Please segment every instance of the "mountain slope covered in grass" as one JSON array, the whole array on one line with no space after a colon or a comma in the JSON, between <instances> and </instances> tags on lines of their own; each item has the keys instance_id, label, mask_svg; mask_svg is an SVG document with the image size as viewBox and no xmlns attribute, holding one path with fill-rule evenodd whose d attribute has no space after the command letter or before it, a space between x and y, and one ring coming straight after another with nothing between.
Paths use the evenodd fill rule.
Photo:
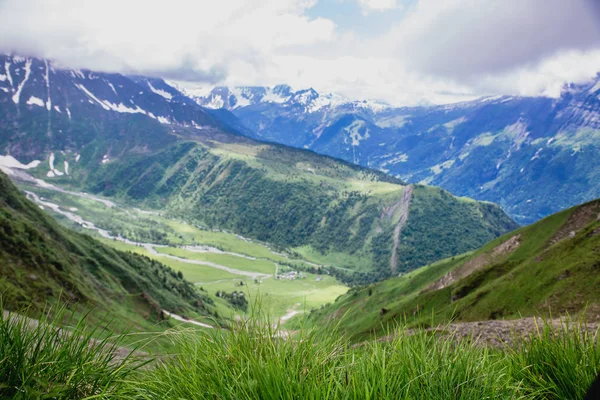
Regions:
<instances>
[{"instance_id":1,"label":"mountain slope covered in grass","mask_svg":"<svg viewBox=\"0 0 600 400\"><path fill-rule=\"evenodd\" d=\"M111 163L91 173L86 181L93 192L141 203L148 207L167 210L176 215L182 215L200 225L226 229L285 248L291 248L306 257L322 264L344 267L369 274L370 279L378 279L397 273L410 270L435 260L472 249L516 226L496 205L456 198L441 189L423 186L412 187L379 173L306 152L239 139L234 144L197 137L195 141L180 142L165 150L149 155L129 157L127 161Z\"/></svg>"},{"instance_id":2,"label":"mountain slope covered in grass","mask_svg":"<svg viewBox=\"0 0 600 400\"><path fill-rule=\"evenodd\" d=\"M313 323L339 319L340 326L350 334L360 337L373 333L383 334L389 324L406 322L414 326L427 326L452 320L473 321L540 315L556 317L566 313L573 315L584 314L591 320L600 320L600 207L600 199L550 216L535 224L517 230L490 242L477 251L450 258L416 270L403 276L368 286L352 289L334 303L312 313L310 318Z\"/></svg>"},{"instance_id":3,"label":"mountain slope covered in grass","mask_svg":"<svg viewBox=\"0 0 600 400\"><path fill-rule=\"evenodd\" d=\"M172 270L156 261L134 254L117 251L88 236L74 232L62 227L22 195L4 174L0 172L0 291L4 307L15 311L31 305L34 312L42 310L46 305L59 301L87 309L94 308L94 315L110 312L113 317L132 322L138 327L144 326L144 322L161 321L163 309L180 314L210 316L214 314L212 300Z\"/></svg>"}]
</instances>

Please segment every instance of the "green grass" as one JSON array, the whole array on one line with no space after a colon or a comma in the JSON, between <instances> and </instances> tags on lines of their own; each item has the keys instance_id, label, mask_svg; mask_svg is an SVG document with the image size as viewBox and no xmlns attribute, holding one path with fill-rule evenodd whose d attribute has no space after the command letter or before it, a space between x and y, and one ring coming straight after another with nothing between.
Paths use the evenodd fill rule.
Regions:
<instances>
[{"instance_id":1,"label":"green grass","mask_svg":"<svg viewBox=\"0 0 600 400\"><path fill-rule=\"evenodd\" d=\"M254 306L256 299L260 298L260 306L269 312L273 319L282 316L292 309L303 312L334 301L337 297L345 293L349 289L336 281L333 277L323 276L321 281L317 281L317 275L304 273L305 279L289 280L276 280L271 277L264 279L258 284L252 279L244 277L234 280L203 284L203 288L211 295L220 290L228 292L244 290L251 300L249 305ZM244 286L239 286L239 282L244 282Z\"/></svg>"},{"instance_id":2,"label":"green grass","mask_svg":"<svg viewBox=\"0 0 600 400\"><path fill-rule=\"evenodd\" d=\"M273 252L263 244L247 239L245 240L234 234L208 230L202 230L184 222L153 216L151 218L162 221L184 237L186 244L200 244L212 246L220 249L224 251L233 252L257 258L269 259L276 262L282 262L289 261L289 259Z\"/></svg>"},{"instance_id":3,"label":"green grass","mask_svg":"<svg viewBox=\"0 0 600 400\"><path fill-rule=\"evenodd\" d=\"M298 254L303 258L309 261L320 265L331 266L344 266L353 270L368 271L371 267L372 261L370 257L355 253L351 255L347 253L331 251L324 253L320 252L310 245L298 247L293 249L294 252Z\"/></svg>"},{"instance_id":4,"label":"green grass","mask_svg":"<svg viewBox=\"0 0 600 400\"><path fill-rule=\"evenodd\" d=\"M203 265L191 264L176 260L171 259L158 255L152 254L143 247L133 245L110 239L99 238L98 240L116 249L123 251L128 251L140 254L158 261L170 267L176 271L180 271L184 274L185 279L193 283L215 281L225 279L234 279L238 277L237 275L208 266ZM174 247L169 249L176 250ZM157 251L162 248L156 248ZM166 247L161 249L165 251Z\"/></svg>"},{"instance_id":5,"label":"green grass","mask_svg":"<svg viewBox=\"0 0 600 400\"><path fill-rule=\"evenodd\" d=\"M177 350L155 358L151 355L143 357L148 361L130 357L116 358L114 352L123 341L124 335L113 336L101 341L93 341L93 332L102 328L89 324L85 318L74 319L63 311L54 318L43 320L37 325L22 317L0 318L0 398L27 399L248 399L512 399L581 399L600 368L600 346L597 331L589 332L573 321L569 331L543 324L526 339L509 348L491 348L475 345L469 340L456 341L450 337L419 331L409 335L400 325L394 328L395 336L389 341L367 341L356 347L331 323L316 329L301 329L285 339L280 337L278 328L269 323L269 318L257 310L248 320L239 322L233 332L222 330L186 330L170 333L169 337Z\"/></svg>"},{"instance_id":6,"label":"green grass","mask_svg":"<svg viewBox=\"0 0 600 400\"><path fill-rule=\"evenodd\" d=\"M63 309L55 311L55 317L45 318L38 323L18 315L4 315L0 311L0 399L48 399L125 398L126 390L122 382L144 363L128 357L117 359L114 353L123 342L124 335L98 341L92 340L101 329L99 325L90 329L85 318L75 319ZM72 326L68 331L57 326Z\"/></svg>"},{"instance_id":7,"label":"green grass","mask_svg":"<svg viewBox=\"0 0 600 400\"><path fill-rule=\"evenodd\" d=\"M208 332L201 338L182 335L179 339L182 352L146 373L131 386L141 399L183 398L204 399L220 398L231 399L464 399L581 399L600 365L600 351L593 335L580 335L578 331L562 336L548 328L533 336L531 341L514 349L496 350L474 346L466 341L459 342L421 332L411 336L401 334L390 342L371 341L355 348L331 326L320 330L301 331L290 340L277 339L274 330L262 321L255 319L241 325L234 334Z\"/></svg>"},{"instance_id":8,"label":"green grass","mask_svg":"<svg viewBox=\"0 0 600 400\"><path fill-rule=\"evenodd\" d=\"M195 252L177 248L165 247L167 248L156 248L156 251L160 253L168 254L186 259L210 262L240 270L268 274L273 274L276 268L274 263L266 260L255 260L228 254L223 254L204 252Z\"/></svg>"},{"instance_id":9,"label":"green grass","mask_svg":"<svg viewBox=\"0 0 600 400\"><path fill-rule=\"evenodd\" d=\"M215 301L220 300L214 296L218 290L229 292L244 290L251 299L255 299L260 296L263 301L262 306L268 309L275 319L287 313L291 308L301 312L308 311L334 301L339 296L347 292L348 287L340 283L333 277L324 275L319 282L316 274L304 273L306 279L290 280L276 280L271 277L262 280L261 284L256 284L254 280L246 276L234 274L208 266L192 264L166 258L148 253L145 248L107 239L100 239L105 243L123 251L133 251L157 260L177 271L181 271L187 280L195 283L206 291ZM155 248L158 252L175 255L179 257L213 262L233 268L254 272L269 273L274 273L275 267L268 268L269 261L263 260L252 260L225 254L201 253L190 252L182 249L168 247L166 248ZM230 316L231 310L221 309L218 314L226 317ZM245 286L239 286L239 282L244 282Z\"/></svg>"}]
</instances>

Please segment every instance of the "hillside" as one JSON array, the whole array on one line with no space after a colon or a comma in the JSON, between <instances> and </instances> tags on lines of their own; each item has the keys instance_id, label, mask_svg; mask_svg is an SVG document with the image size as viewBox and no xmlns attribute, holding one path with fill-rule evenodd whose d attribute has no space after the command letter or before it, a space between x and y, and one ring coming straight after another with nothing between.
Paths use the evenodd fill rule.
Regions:
<instances>
[{"instance_id":1,"label":"hillside","mask_svg":"<svg viewBox=\"0 0 600 400\"><path fill-rule=\"evenodd\" d=\"M198 291L193 285L179 276L171 269L158 262L139 255L117 251L88 236L65 229L23 196L4 174L0 172L0 291L4 308L19 311L26 307L32 307L31 312L41 311L45 306L61 301L85 309L93 308L93 315L99 317L108 312L122 324L133 324L136 329L146 328L163 319L163 310L189 316L214 317L214 309L212 299Z\"/></svg>"},{"instance_id":2,"label":"hillside","mask_svg":"<svg viewBox=\"0 0 600 400\"><path fill-rule=\"evenodd\" d=\"M600 199L550 216L537 223L517 230L490 242L477 251L441 261L411 272L406 275L368 286L352 289L334 303L311 313L310 322L317 324L332 320L339 321L341 329L356 337L365 337L371 333L382 334L390 323L407 323L412 326L428 326L453 320L462 321L477 321L539 315L556 317L566 313L573 315L585 313L589 320L600 320L600 273Z\"/></svg>"},{"instance_id":3,"label":"hillside","mask_svg":"<svg viewBox=\"0 0 600 400\"><path fill-rule=\"evenodd\" d=\"M4 72L13 74L11 81L16 88L0 94L0 110L4 127L0 148L11 157L2 157L4 168L15 180L36 178L39 185L51 184L116 198L127 204L163 211L209 228L225 229L293 251L318 264L345 268L351 272L336 271L348 283L373 281L413 269L436 260L473 249L517 226L497 206L454 197L447 192L433 187L404 185L402 181L384 174L310 152L251 140L234 132L235 118L226 112L209 112L161 80L84 71L56 70L42 60L12 58L6 60ZM26 98L43 100L21 101Z\"/></svg>"},{"instance_id":4,"label":"hillside","mask_svg":"<svg viewBox=\"0 0 600 400\"><path fill-rule=\"evenodd\" d=\"M86 181L93 192L158 209L165 209L175 215L183 215L201 225L228 229L245 236L272 243L282 248L289 248L314 261L366 272L374 279L413 269L426 263L471 249L516 226L496 206L456 198L437 188L418 186L413 188L376 172L365 170L311 153L237 140L235 144L197 139L193 142L180 142L164 151L141 157L130 157L126 162L112 163L91 173Z\"/></svg>"},{"instance_id":5,"label":"hillside","mask_svg":"<svg viewBox=\"0 0 600 400\"><path fill-rule=\"evenodd\" d=\"M334 95L308 90L291 91L289 87L216 88L210 93L195 100L208 107L225 107L238 117L255 138L311 150L384 171L412 183L424 183L439 186L455 194L500 204L510 216L521 223L532 223L554 212L600 197L597 160L600 156L598 144L600 101L600 85L597 79L589 83L565 87L560 98L502 96L443 106L405 107L398 108L372 102L347 100Z\"/></svg>"}]
</instances>

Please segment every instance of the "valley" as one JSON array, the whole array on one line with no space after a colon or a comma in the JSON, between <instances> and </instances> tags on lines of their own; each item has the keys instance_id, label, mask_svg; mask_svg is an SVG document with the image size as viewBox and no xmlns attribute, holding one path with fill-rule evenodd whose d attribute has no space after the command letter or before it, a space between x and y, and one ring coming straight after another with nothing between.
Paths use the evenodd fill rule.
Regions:
<instances>
[{"instance_id":1,"label":"valley","mask_svg":"<svg viewBox=\"0 0 600 400\"><path fill-rule=\"evenodd\" d=\"M299 313L332 301L347 290L346 286L340 283L326 272L324 267L274 251L264 244L230 233L203 229L167 217L155 212L125 207L107 199L61 189L47 185L32 185L23 182L21 186L29 198L69 228L94 236L101 242L118 250L132 252L154 259L183 273L184 278L203 288L214 298L217 291L234 292L244 292L251 306L258 301L262 310L269 312L274 319L284 316L292 306L299 309ZM303 271L323 268L323 276L301 271L302 277L295 279L277 279L296 267ZM233 311L223 307L217 307L223 317L233 318Z\"/></svg>"}]
</instances>

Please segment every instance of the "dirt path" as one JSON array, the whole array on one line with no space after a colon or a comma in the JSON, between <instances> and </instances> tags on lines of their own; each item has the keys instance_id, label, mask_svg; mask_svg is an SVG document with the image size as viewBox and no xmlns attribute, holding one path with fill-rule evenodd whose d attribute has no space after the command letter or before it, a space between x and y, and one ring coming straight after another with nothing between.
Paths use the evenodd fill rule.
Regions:
<instances>
[{"instance_id":1,"label":"dirt path","mask_svg":"<svg viewBox=\"0 0 600 400\"><path fill-rule=\"evenodd\" d=\"M302 311L298 311L297 308L302 304L298 303L295 305L290 309L288 309L286 314L280 317L279 322L280 320L280 324L282 324L286 322L295 316L302 313Z\"/></svg>"},{"instance_id":2,"label":"dirt path","mask_svg":"<svg viewBox=\"0 0 600 400\"><path fill-rule=\"evenodd\" d=\"M85 228L96 231L104 238L115 240L131 245L143 247L153 256L169 258L181 262L191 264L208 266L217 269L223 270L232 274L251 277L252 279L270 277L270 274L258 273L234 269L226 266L206 261L192 260L157 252L155 247L166 247L168 246L148 243L134 242L120 236L116 237L109 234L109 232L97 227L92 223L75 214L60 209L59 205L41 200L35 193L27 191L27 197L43 207L47 207Z\"/></svg>"},{"instance_id":3,"label":"dirt path","mask_svg":"<svg viewBox=\"0 0 600 400\"><path fill-rule=\"evenodd\" d=\"M537 332L541 332L544 328L545 324L544 320L538 317L530 317L513 320L493 320L473 322L462 322L426 329L427 332L434 332L446 337L450 337L456 340L461 340L473 338L473 342L477 344L500 348L513 346L520 340L526 339L530 335ZM580 327L590 333L598 332L599 323L589 323L582 325L576 322L567 323L563 320L559 319L545 321L556 331L564 331L568 329ZM396 335L390 335L381 338L380 341L391 341ZM406 332L411 335L418 331L411 329Z\"/></svg>"},{"instance_id":4,"label":"dirt path","mask_svg":"<svg viewBox=\"0 0 600 400\"><path fill-rule=\"evenodd\" d=\"M163 310L163 313L169 317L178 321L195 325L202 327L212 329L216 327L204 323L189 319L184 318L176 314Z\"/></svg>"},{"instance_id":5,"label":"dirt path","mask_svg":"<svg viewBox=\"0 0 600 400\"><path fill-rule=\"evenodd\" d=\"M199 246L181 246L180 248L184 250L196 253L210 253L217 254L230 255L250 260L257 260L257 258L243 254L232 252L224 251L214 247L206 245Z\"/></svg>"},{"instance_id":6,"label":"dirt path","mask_svg":"<svg viewBox=\"0 0 600 400\"><path fill-rule=\"evenodd\" d=\"M413 190L413 185L409 185L404 188L402 199L399 204L400 211L400 215L398 223L394 230L393 235L393 245L391 257L390 264L392 275L395 275L397 271L397 254L396 254L399 243L400 235L401 231L405 224L408 218L409 208L412 194ZM395 209L398 205L396 205L392 208Z\"/></svg>"},{"instance_id":7,"label":"dirt path","mask_svg":"<svg viewBox=\"0 0 600 400\"><path fill-rule=\"evenodd\" d=\"M197 265L201 265L208 266L213 268L222 270L233 274L251 277L251 278L255 279L260 278L266 278L271 276L270 274L266 274L247 271L239 270L228 267L218 264L206 261L192 260L158 252L154 249L154 245L150 244L144 244L143 247L151 254L157 257L162 257L185 263Z\"/></svg>"}]
</instances>

